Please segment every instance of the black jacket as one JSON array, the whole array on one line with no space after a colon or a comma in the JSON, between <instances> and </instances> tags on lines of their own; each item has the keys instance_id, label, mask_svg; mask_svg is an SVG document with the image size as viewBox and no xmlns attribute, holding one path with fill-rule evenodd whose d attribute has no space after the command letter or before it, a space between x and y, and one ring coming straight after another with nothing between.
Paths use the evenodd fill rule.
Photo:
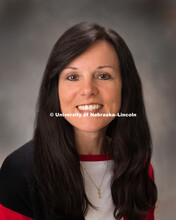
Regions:
<instances>
[{"instance_id":1,"label":"black jacket","mask_svg":"<svg viewBox=\"0 0 176 220\"><path fill-rule=\"evenodd\" d=\"M4 161L1 168L0 173L0 220L74 220L71 218L63 215L57 216L50 214L44 205L41 201L39 197L34 178L32 178L32 172L33 150L33 144L32 140L31 140L15 151L8 156ZM154 208L148 211L148 213L145 220L154 220ZM152 165L150 164L149 171L149 175L154 181L154 176L153 169ZM85 220L83 214L75 220ZM125 217L124 215L124 220L129 220Z\"/></svg>"},{"instance_id":2,"label":"black jacket","mask_svg":"<svg viewBox=\"0 0 176 220\"><path fill-rule=\"evenodd\" d=\"M1 168L0 173L0 219L3 220L17 220L26 220L30 219L39 220L71 220L70 218L61 215L57 217L49 213L44 205L39 198L32 176L32 171L33 149L33 144L32 140L31 140L15 151L8 156L4 161ZM84 220L83 214L78 220ZM8 216L14 216L9 218Z\"/></svg>"}]
</instances>

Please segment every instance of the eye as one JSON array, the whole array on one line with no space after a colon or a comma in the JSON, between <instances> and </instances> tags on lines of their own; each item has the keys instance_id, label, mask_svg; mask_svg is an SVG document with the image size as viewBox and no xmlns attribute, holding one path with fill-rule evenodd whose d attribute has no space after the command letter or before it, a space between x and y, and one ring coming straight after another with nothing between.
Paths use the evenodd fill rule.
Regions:
<instances>
[{"instance_id":1,"label":"eye","mask_svg":"<svg viewBox=\"0 0 176 220\"><path fill-rule=\"evenodd\" d=\"M111 78L112 77L108 74L106 73L102 73L100 74L99 74L98 78L105 80L107 80Z\"/></svg>"},{"instance_id":2,"label":"eye","mask_svg":"<svg viewBox=\"0 0 176 220\"><path fill-rule=\"evenodd\" d=\"M74 81L78 80L78 75L69 75L66 79L70 81Z\"/></svg>"}]
</instances>

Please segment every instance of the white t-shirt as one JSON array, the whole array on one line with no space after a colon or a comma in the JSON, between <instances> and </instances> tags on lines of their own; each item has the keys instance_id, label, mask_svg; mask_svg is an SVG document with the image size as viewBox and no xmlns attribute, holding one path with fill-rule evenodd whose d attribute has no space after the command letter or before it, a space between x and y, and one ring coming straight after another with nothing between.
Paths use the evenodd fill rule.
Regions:
<instances>
[{"instance_id":1,"label":"white t-shirt","mask_svg":"<svg viewBox=\"0 0 176 220\"><path fill-rule=\"evenodd\" d=\"M113 213L115 207L114 206L112 199L110 185L113 173L113 164L114 164L113 160L109 154L108 158L107 155L80 155L81 172L82 172L84 179L85 188L86 194L90 202L95 206L99 208L99 210L98 211L89 206L88 211L85 217L85 220L115 220ZM105 175L100 189L101 193L101 198L99 198L97 189L93 183L92 182L90 178L90 176L97 187L99 187L103 177L104 173L106 174ZM106 169L107 164L108 165L107 170ZM85 169L82 168L84 167Z\"/></svg>"}]
</instances>

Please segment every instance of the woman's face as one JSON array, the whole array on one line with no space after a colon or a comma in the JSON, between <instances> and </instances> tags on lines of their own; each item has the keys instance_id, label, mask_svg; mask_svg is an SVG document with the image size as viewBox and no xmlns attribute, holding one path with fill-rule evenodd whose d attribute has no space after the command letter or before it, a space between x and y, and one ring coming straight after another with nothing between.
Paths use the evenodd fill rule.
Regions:
<instances>
[{"instance_id":1,"label":"woman's face","mask_svg":"<svg viewBox=\"0 0 176 220\"><path fill-rule=\"evenodd\" d=\"M58 86L58 90L61 109L62 113L75 114L82 114L82 117L64 117L75 128L86 131L97 131L103 128L109 124L115 117L91 117L92 113L97 114L97 113L102 114L115 113L116 115L119 111L121 106L121 101L122 81L120 71L120 66L118 57L116 52L114 48L108 41L104 40L98 40L91 45L88 49L66 66L60 74L59 79ZM84 113L89 116L84 117L83 115Z\"/></svg>"}]
</instances>

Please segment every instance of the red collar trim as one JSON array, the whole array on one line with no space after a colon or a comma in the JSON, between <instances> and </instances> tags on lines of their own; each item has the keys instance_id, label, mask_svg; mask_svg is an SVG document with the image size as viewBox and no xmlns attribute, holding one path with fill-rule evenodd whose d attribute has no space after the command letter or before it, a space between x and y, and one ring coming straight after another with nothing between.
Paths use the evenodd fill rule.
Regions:
<instances>
[{"instance_id":1,"label":"red collar trim","mask_svg":"<svg viewBox=\"0 0 176 220\"><path fill-rule=\"evenodd\" d=\"M79 155L80 157L80 161L102 161L111 160L112 158L113 157L109 154L107 155Z\"/></svg>"}]
</instances>

